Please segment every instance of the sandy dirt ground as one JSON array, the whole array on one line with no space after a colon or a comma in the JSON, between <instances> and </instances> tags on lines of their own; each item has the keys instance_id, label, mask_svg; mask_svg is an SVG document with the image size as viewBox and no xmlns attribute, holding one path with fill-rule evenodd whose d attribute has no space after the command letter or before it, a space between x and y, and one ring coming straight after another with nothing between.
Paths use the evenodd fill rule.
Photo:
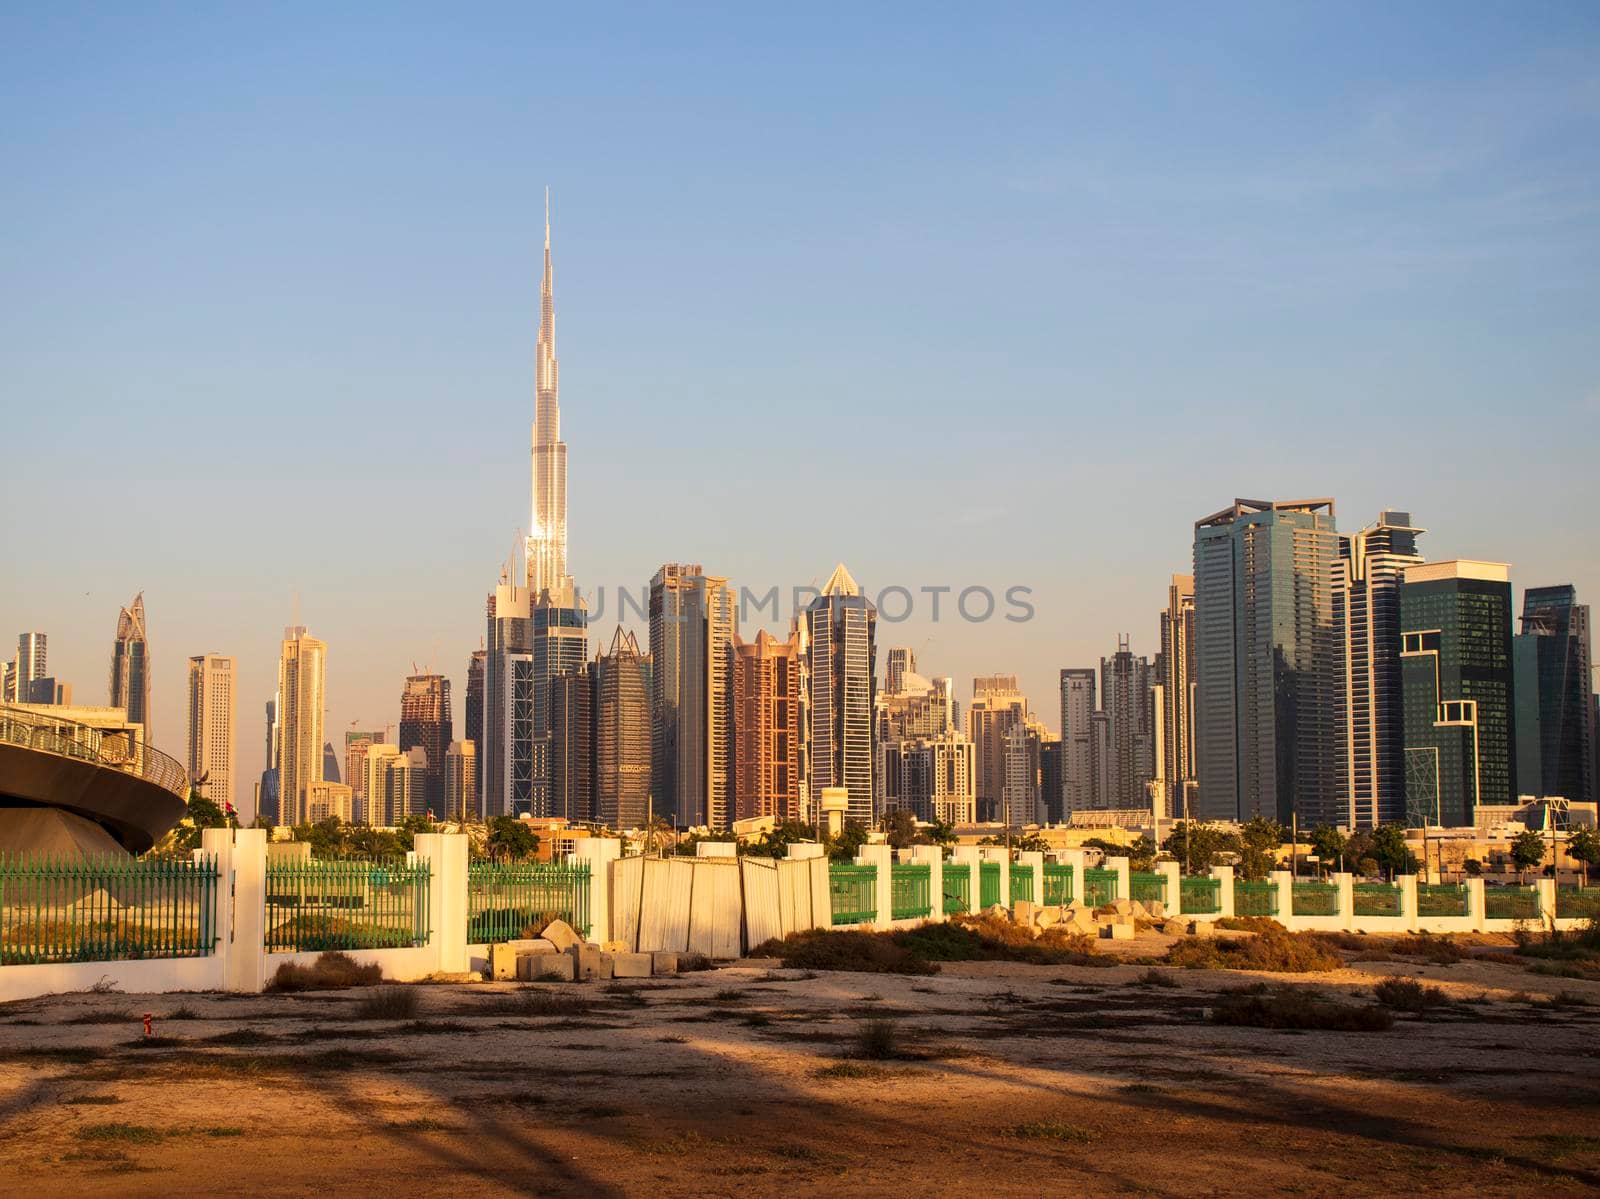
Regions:
<instances>
[{"instance_id":1,"label":"sandy dirt ground","mask_svg":"<svg viewBox=\"0 0 1600 1199\"><path fill-rule=\"evenodd\" d=\"M532 988L583 1001L574 1011L528 1016L514 984L418 985L419 1009L411 1020L356 1019L365 990L272 996L72 994L0 1006L0 1192L13 1195L862 1195L1564 1195L1600 1190L1600 984L1542 977L1500 960L1440 966L1390 960L1307 977L1163 970L1173 986L1141 981L1145 966L1080 968L958 963L929 978L730 967L666 980ZM1396 973L1441 986L1456 1003L1383 1032L1287 1032L1218 1026L1206 1017L1219 992L1264 979L1368 1003L1373 982ZM871 1019L894 1021L906 1059L861 1063L850 1054ZM1162 943L1144 937L1123 952L1156 954ZM138 1018L152 1011L157 1040L145 1042Z\"/></svg>"}]
</instances>

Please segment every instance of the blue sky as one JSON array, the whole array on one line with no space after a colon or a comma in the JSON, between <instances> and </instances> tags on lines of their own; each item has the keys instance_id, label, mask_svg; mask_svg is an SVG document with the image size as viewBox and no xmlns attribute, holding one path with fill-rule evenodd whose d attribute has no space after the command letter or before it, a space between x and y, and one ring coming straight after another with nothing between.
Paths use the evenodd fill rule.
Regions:
<instances>
[{"instance_id":1,"label":"blue sky","mask_svg":"<svg viewBox=\"0 0 1600 1199\"><path fill-rule=\"evenodd\" d=\"M156 659L156 743L183 752L183 658L207 650L241 657L241 776L260 770L260 716L291 607L330 645L328 731L394 720L402 676L431 660L461 687L488 588L528 516L528 444L543 186L553 187L564 438L569 442L571 568L585 586L642 585L661 561L696 561L757 589L820 583L840 558L865 585L1032 587L1036 618L1024 624L914 620L881 630L881 642L919 645L926 673L1017 672L1050 724L1059 667L1092 664L1125 631L1150 654L1167 574L1187 568L1192 521L1236 497L1336 496L1342 529L1368 524L1382 505L1412 510L1430 556L1508 560L1518 585L1570 581L1600 599L1595 543L1600 394L1600 11L1593 4L1471 5L967 6L476 8L468 18L417 8L8 5L0 16L0 366L5 448L0 637L38 627L79 700L101 701L117 606L145 590Z\"/></svg>"}]
</instances>

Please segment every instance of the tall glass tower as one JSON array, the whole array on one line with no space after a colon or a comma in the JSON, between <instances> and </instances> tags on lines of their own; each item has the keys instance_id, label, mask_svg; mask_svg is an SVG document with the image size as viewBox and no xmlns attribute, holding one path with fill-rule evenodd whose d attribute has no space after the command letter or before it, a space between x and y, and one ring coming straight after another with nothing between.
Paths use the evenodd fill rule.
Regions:
<instances>
[{"instance_id":1,"label":"tall glass tower","mask_svg":"<svg viewBox=\"0 0 1600 1199\"><path fill-rule=\"evenodd\" d=\"M1594 704L1591 687L1590 607L1577 602L1575 587L1566 584L1525 590L1521 633L1515 638L1517 750L1518 790L1525 795L1562 797L1573 801L1590 802L1596 797Z\"/></svg>"},{"instance_id":2,"label":"tall glass tower","mask_svg":"<svg viewBox=\"0 0 1600 1199\"><path fill-rule=\"evenodd\" d=\"M126 709L128 721L144 725L147 743L150 737L150 681L144 604L141 592L130 605L120 609L110 673L110 706Z\"/></svg>"},{"instance_id":3,"label":"tall glass tower","mask_svg":"<svg viewBox=\"0 0 1600 1199\"><path fill-rule=\"evenodd\" d=\"M812 813L819 812L822 789L841 786L848 790L847 817L871 827L876 817L873 795L873 721L875 674L875 608L842 564L837 565L818 598L805 609L806 642L809 661Z\"/></svg>"},{"instance_id":4,"label":"tall glass tower","mask_svg":"<svg viewBox=\"0 0 1600 1199\"><path fill-rule=\"evenodd\" d=\"M541 315L536 344L536 409L532 435L532 497L530 530L526 544L526 581L535 603L543 591L559 589L567 576L567 533L566 506L567 446L560 440L559 369L554 340L553 274L549 218L549 197L547 188Z\"/></svg>"}]
</instances>

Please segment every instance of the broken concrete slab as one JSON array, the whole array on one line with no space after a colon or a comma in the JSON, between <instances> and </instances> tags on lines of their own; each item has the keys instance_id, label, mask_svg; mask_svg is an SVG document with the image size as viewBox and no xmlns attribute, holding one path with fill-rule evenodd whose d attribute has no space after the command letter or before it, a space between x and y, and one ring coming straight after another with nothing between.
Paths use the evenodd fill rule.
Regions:
<instances>
[{"instance_id":1,"label":"broken concrete slab","mask_svg":"<svg viewBox=\"0 0 1600 1199\"><path fill-rule=\"evenodd\" d=\"M541 981L575 981L575 960L569 954L555 953L523 954L517 960L517 978L522 981L534 982Z\"/></svg>"},{"instance_id":2,"label":"broken concrete slab","mask_svg":"<svg viewBox=\"0 0 1600 1199\"><path fill-rule=\"evenodd\" d=\"M542 932L542 938L550 942L558 952L566 952L574 946L582 943L582 939L578 935L565 921L558 919L551 922Z\"/></svg>"},{"instance_id":3,"label":"broken concrete slab","mask_svg":"<svg viewBox=\"0 0 1600 1199\"><path fill-rule=\"evenodd\" d=\"M651 960L653 973L661 975L677 973L679 955L673 951L654 951L649 954Z\"/></svg>"},{"instance_id":4,"label":"broken concrete slab","mask_svg":"<svg viewBox=\"0 0 1600 1199\"><path fill-rule=\"evenodd\" d=\"M573 946L567 953L575 964L576 978L582 981L605 980L613 978L614 964L612 955L605 953L596 947L580 943Z\"/></svg>"},{"instance_id":5,"label":"broken concrete slab","mask_svg":"<svg viewBox=\"0 0 1600 1199\"><path fill-rule=\"evenodd\" d=\"M1118 940L1134 940L1135 930L1132 923L1124 923L1120 921L1102 926L1101 935L1103 939Z\"/></svg>"},{"instance_id":6,"label":"broken concrete slab","mask_svg":"<svg viewBox=\"0 0 1600 1199\"><path fill-rule=\"evenodd\" d=\"M613 978L650 978L652 973L651 954L624 951L612 953Z\"/></svg>"}]
</instances>

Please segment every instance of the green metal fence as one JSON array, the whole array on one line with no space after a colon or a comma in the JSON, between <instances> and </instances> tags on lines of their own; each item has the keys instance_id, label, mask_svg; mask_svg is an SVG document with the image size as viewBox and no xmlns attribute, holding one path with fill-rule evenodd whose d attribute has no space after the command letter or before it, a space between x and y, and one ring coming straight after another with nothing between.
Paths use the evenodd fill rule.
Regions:
<instances>
[{"instance_id":1,"label":"green metal fence","mask_svg":"<svg viewBox=\"0 0 1600 1199\"><path fill-rule=\"evenodd\" d=\"M1512 920L1537 920L1541 914L1539 893L1537 887L1485 886L1485 919Z\"/></svg>"},{"instance_id":2,"label":"green metal fence","mask_svg":"<svg viewBox=\"0 0 1600 1199\"><path fill-rule=\"evenodd\" d=\"M1179 887L1179 913L1201 915L1221 913L1221 880L1201 876L1181 877Z\"/></svg>"},{"instance_id":3,"label":"green metal fence","mask_svg":"<svg viewBox=\"0 0 1600 1199\"><path fill-rule=\"evenodd\" d=\"M1378 917L1398 917L1403 915L1403 895L1401 887L1383 883L1355 883L1353 887L1353 911L1355 916Z\"/></svg>"},{"instance_id":4,"label":"green metal fence","mask_svg":"<svg viewBox=\"0 0 1600 1199\"><path fill-rule=\"evenodd\" d=\"M1013 903L1019 900L1032 902L1035 898L1034 879L1034 871L1031 865L1012 864L1010 870L1010 883L1011 899Z\"/></svg>"},{"instance_id":5,"label":"green metal fence","mask_svg":"<svg viewBox=\"0 0 1600 1199\"><path fill-rule=\"evenodd\" d=\"M1000 903L1000 867L999 862L980 862L980 908L987 909Z\"/></svg>"},{"instance_id":6,"label":"green metal fence","mask_svg":"<svg viewBox=\"0 0 1600 1199\"><path fill-rule=\"evenodd\" d=\"M1560 919L1573 918L1600 918L1600 887L1585 887L1570 885L1563 885L1556 888L1555 916Z\"/></svg>"},{"instance_id":7,"label":"green metal fence","mask_svg":"<svg viewBox=\"0 0 1600 1199\"><path fill-rule=\"evenodd\" d=\"M912 919L930 916L932 912L931 895L931 867L924 864L895 863L891 867L891 909L893 920Z\"/></svg>"},{"instance_id":8,"label":"green metal fence","mask_svg":"<svg viewBox=\"0 0 1600 1199\"><path fill-rule=\"evenodd\" d=\"M1338 916L1339 910L1338 885L1329 883L1313 882L1297 882L1292 884L1291 893L1292 916Z\"/></svg>"},{"instance_id":9,"label":"green metal fence","mask_svg":"<svg viewBox=\"0 0 1600 1199\"><path fill-rule=\"evenodd\" d=\"M429 917L430 866L426 863L306 859L268 863L266 871L265 916L265 945L267 952L284 952L415 947L426 944L431 936Z\"/></svg>"},{"instance_id":10,"label":"green metal fence","mask_svg":"<svg viewBox=\"0 0 1600 1199\"><path fill-rule=\"evenodd\" d=\"M1084 904L1092 909L1115 903L1117 896L1118 871L1109 869L1087 868L1084 873Z\"/></svg>"},{"instance_id":11,"label":"green metal fence","mask_svg":"<svg viewBox=\"0 0 1600 1199\"><path fill-rule=\"evenodd\" d=\"M971 912L971 870L969 865L947 862L943 866L942 880L943 898L943 912L948 915Z\"/></svg>"},{"instance_id":12,"label":"green metal fence","mask_svg":"<svg viewBox=\"0 0 1600 1199\"><path fill-rule=\"evenodd\" d=\"M1275 918L1278 914L1278 898L1276 884L1270 881L1252 881L1235 878L1233 887L1234 915Z\"/></svg>"},{"instance_id":13,"label":"green metal fence","mask_svg":"<svg viewBox=\"0 0 1600 1199\"><path fill-rule=\"evenodd\" d=\"M839 863L830 863L829 878L833 925L840 925L876 922L877 917L876 904L876 866Z\"/></svg>"},{"instance_id":14,"label":"green metal fence","mask_svg":"<svg viewBox=\"0 0 1600 1199\"><path fill-rule=\"evenodd\" d=\"M212 857L144 860L0 854L0 965L209 956L218 941L215 916L218 869Z\"/></svg>"},{"instance_id":15,"label":"green metal fence","mask_svg":"<svg viewBox=\"0 0 1600 1199\"><path fill-rule=\"evenodd\" d=\"M1073 901L1073 867L1066 863L1045 863L1043 870L1043 903L1047 905L1067 905Z\"/></svg>"},{"instance_id":16,"label":"green metal fence","mask_svg":"<svg viewBox=\"0 0 1600 1199\"><path fill-rule=\"evenodd\" d=\"M1165 904L1167 900L1166 890L1168 882L1163 874L1148 872L1131 872L1130 877L1130 899L1143 903L1160 902Z\"/></svg>"},{"instance_id":17,"label":"green metal fence","mask_svg":"<svg viewBox=\"0 0 1600 1199\"><path fill-rule=\"evenodd\" d=\"M1417 901L1418 915L1422 917L1467 917L1470 913L1470 900L1466 885L1450 884L1431 884L1417 883Z\"/></svg>"},{"instance_id":18,"label":"green metal fence","mask_svg":"<svg viewBox=\"0 0 1600 1199\"><path fill-rule=\"evenodd\" d=\"M590 932L590 866L582 864L509 864L477 863L468 867L468 944L489 944L536 936L546 923L558 918L566 922L586 940Z\"/></svg>"}]
</instances>

